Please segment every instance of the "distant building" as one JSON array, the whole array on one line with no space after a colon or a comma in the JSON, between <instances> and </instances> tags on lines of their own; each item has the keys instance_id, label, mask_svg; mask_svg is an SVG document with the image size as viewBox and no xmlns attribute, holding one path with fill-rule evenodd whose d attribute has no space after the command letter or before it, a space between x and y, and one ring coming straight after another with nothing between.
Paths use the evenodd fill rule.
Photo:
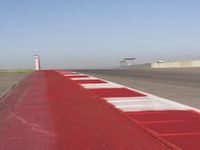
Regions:
<instances>
[{"instance_id":1,"label":"distant building","mask_svg":"<svg viewBox=\"0 0 200 150\"><path fill-rule=\"evenodd\" d=\"M121 67L134 65L134 60L137 58L124 58L124 59L120 61L120 65Z\"/></svg>"},{"instance_id":2,"label":"distant building","mask_svg":"<svg viewBox=\"0 0 200 150\"><path fill-rule=\"evenodd\" d=\"M157 63L164 63L166 61L158 60Z\"/></svg>"}]
</instances>

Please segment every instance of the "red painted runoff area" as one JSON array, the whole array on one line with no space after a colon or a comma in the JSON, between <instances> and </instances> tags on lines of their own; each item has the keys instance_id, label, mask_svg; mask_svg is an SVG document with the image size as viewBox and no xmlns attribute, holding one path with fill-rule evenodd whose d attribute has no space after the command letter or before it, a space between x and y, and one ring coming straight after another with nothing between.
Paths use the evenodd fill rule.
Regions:
<instances>
[{"instance_id":1,"label":"red painted runoff area","mask_svg":"<svg viewBox=\"0 0 200 150\"><path fill-rule=\"evenodd\" d=\"M54 150L57 148L56 143L56 137L54 133L52 118L51 111L51 107L48 101L47 93L46 80L43 72L35 72L18 84L16 88L11 91L7 97L0 101L0 150L36 150L43 149Z\"/></svg>"},{"instance_id":2,"label":"red painted runoff area","mask_svg":"<svg viewBox=\"0 0 200 150\"><path fill-rule=\"evenodd\" d=\"M104 89L92 89L88 90L90 91L101 97L136 97L145 96L144 94L134 91L130 90L126 88L106 88Z\"/></svg>"},{"instance_id":3,"label":"red painted runoff area","mask_svg":"<svg viewBox=\"0 0 200 150\"><path fill-rule=\"evenodd\" d=\"M79 86L70 79L55 71L38 71L33 73L17 85L6 98L2 99L0 103L0 149L3 150L155 150L178 149L173 145L147 131L138 124L130 120L123 114L112 107L100 98L92 96L91 93ZM129 95L142 95L137 93L133 93L124 89L118 90L111 90L115 94L120 96L125 94ZM165 137L168 141L172 140L172 142L178 143L183 141L172 139L168 139ZM121 92L124 92L124 94L116 94Z\"/></svg>"}]
</instances>

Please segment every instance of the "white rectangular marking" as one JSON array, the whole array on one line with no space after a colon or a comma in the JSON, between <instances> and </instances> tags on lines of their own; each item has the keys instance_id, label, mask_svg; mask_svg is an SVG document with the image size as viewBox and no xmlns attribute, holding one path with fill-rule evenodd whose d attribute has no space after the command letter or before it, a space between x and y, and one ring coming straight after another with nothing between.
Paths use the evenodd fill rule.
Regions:
<instances>
[{"instance_id":1,"label":"white rectangular marking","mask_svg":"<svg viewBox=\"0 0 200 150\"><path fill-rule=\"evenodd\" d=\"M178 103L174 104L173 102L171 103L166 101L155 99L157 100L145 100L147 101L143 100L139 101L140 100L136 101L126 102L116 103L112 103L114 106L125 112L129 112L142 111L148 111L152 110L150 111L167 110L187 110L188 108L188 107L181 104L176 104Z\"/></svg>"},{"instance_id":2,"label":"white rectangular marking","mask_svg":"<svg viewBox=\"0 0 200 150\"><path fill-rule=\"evenodd\" d=\"M107 98L103 98L107 101L110 102L123 102L138 101L145 100L149 100L153 99L147 96L142 96L144 97L113 97L109 98L111 97Z\"/></svg>"},{"instance_id":3,"label":"white rectangular marking","mask_svg":"<svg viewBox=\"0 0 200 150\"><path fill-rule=\"evenodd\" d=\"M96 84L82 84L80 85L87 89L93 89L106 88L120 88L123 86L117 85L119 84L107 83L98 83L100 84L96 83L98 84L94 83Z\"/></svg>"},{"instance_id":4,"label":"white rectangular marking","mask_svg":"<svg viewBox=\"0 0 200 150\"><path fill-rule=\"evenodd\" d=\"M63 76L82 76L84 74L66 74Z\"/></svg>"},{"instance_id":5,"label":"white rectangular marking","mask_svg":"<svg viewBox=\"0 0 200 150\"><path fill-rule=\"evenodd\" d=\"M97 80L99 78L89 77L82 77L78 78L71 78L71 80Z\"/></svg>"}]
</instances>

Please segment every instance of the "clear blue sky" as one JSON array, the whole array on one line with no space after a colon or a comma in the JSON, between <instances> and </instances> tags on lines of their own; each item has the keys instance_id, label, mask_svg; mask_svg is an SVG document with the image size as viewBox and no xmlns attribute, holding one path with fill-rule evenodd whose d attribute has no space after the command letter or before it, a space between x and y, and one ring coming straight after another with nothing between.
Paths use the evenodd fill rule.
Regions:
<instances>
[{"instance_id":1,"label":"clear blue sky","mask_svg":"<svg viewBox=\"0 0 200 150\"><path fill-rule=\"evenodd\" d=\"M147 62L157 60L164 60L168 61L190 59L200 59L200 0L0 0L0 69L5 68L33 68L33 54L41 54L43 68L104 68L117 66L123 57L138 57L138 63Z\"/></svg>"}]
</instances>

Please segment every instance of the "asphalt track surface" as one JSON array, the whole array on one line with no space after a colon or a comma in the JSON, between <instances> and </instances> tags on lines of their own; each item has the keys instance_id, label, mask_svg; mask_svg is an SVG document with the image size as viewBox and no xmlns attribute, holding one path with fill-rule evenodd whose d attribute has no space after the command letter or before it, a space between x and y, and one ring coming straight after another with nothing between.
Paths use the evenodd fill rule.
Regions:
<instances>
[{"instance_id":1,"label":"asphalt track surface","mask_svg":"<svg viewBox=\"0 0 200 150\"><path fill-rule=\"evenodd\" d=\"M192 69L125 69L95 70L76 70L76 71L84 73L101 78L111 81L146 92L162 97L190 106L200 109L200 70L199 68L196 68Z\"/></svg>"},{"instance_id":2,"label":"asphalt track surface","mask_svg":"<svg viewBox=\"0 0 200 150\"><path fill-rule=\"evenodd\" d=\"M9 72L0 72L0 97L4 96L12 87L13 86L19 81L26 77L28 74L29 73L25 73Z\"/></svg>"}]
</instances>

